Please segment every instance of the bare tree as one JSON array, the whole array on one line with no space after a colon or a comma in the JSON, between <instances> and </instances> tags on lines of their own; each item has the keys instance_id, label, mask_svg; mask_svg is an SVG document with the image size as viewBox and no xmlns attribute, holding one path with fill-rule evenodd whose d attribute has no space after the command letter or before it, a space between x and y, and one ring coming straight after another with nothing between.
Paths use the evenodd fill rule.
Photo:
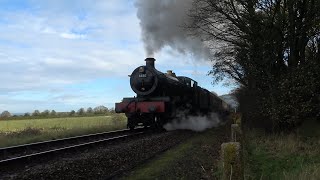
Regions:
<instances>
[{"instance_id":1,"label":"bare tree","mask_svg":"<svg viewBox=\"0 0 320 180\"><path fill-rule=\"evenodd\" d=\"M108 108L104 106L98 106L94 108L94 113L97 114L103 114L108 112Z\"/></svg>"},{"instance_id":2,"label":"bare tree","mask_svg":"<svg viewBox=\"0 0 320 180\"><path fill-rule=\"evenodd\" d=\"M8 111L3 111L0 116L2 118L7 118L12 116L10 112Z\"/></svg>"},{"instance_id":3,"label":"bare tree","mask_svg":"<svg viewBox=\"0 0 320 180\"><path fill-rule=\"evenodd\" d=\"M260 119L261 113L272 122L279 122L284 127L294 126L297 120L311 115L316 116L319 105L316 100L312 101L309 99L314 99L315 94L320 95L314 90L320 88L319 82L315 79L319 79L320 63L319 47L320 37L320 0L199 0L195 0L194 7L190 14L193 21L187 27L193 35L200 36L206 43L212 47L215 55L212 59L213 66L210 73L218 82L227 76L240 84L242 96L240 106L246 113L247 119ZM262 124L260 120L256 124ZM296 114L292 112L300 112Z\"/></svg>"},{"instance_id":4,"label":"bare tree","mask_svg":"<svg viewBox=\"0 0 320 180\"><path fill-rule=\"evenodd\" d=\"M55 110L52 110L50 114L52 116L56 116L57 114Z\"/></svg>"},{"instance_id":5,"label":"bare tree","mask_svg":"<svg viewBox=\"0 0 320 180\"><path fill-rule=\"evenodd\" d=\"M39 116L41 114L39 110L35 110L32 114L32 116Z\"/></svg>"},{"instance_id":6,"label":"bare tree","mask_svg":"<svg viewBox=\"0 0 320 180\"><path fill-rule=\"evenodd\" d=\"M77 112L77 114L81 115L85 114L85 109L84 108L80 108Z\"/></svg>"},{"instance_id":7,"label":"bare tree","mask_svg":"<svg viewBox=\"0 0 320 180\"><path fill-rule=\"evenodd\" d=\"M273 80L279 74L286 73L286 69L293 69L305 63L307 50L317 47L318 40L320 35L320 14L317 10L320 6L320 0L250 0L246 1L238 0L196 0L194 4L194 9L190 12L193 22L188 26L193 34L199 36L215 49L215 56L213 59L213 68L210 73L215 76L217 81L226 76L230 77L243 85L255 88L257 82L256 78L259 77L260 82L268 82L269 79ZM266 83L260 85L271 88L271 84Z\"/></svg>"},{"instance_id":8,"label":"bare tree","mask_svg":"<svg viewBox=\"0 0 320 180\"><path fill-rule=\"evenodd\" d=\"M44 110L41 114L41 116L45 116L45 117L49 116L50 112L49 110Z\"/></svg>"},{"instance_id":9,"label":"bare tree","mask_svg":"<svg viewBox=\"0 0 320 180\"><path fill-rule=\"evenodd\" d=\"M90 106L87 110L88 115L89 114L93 113L93 110Z\"/></svg>"},{"instance_id":10,"label":"bare tree","mask_svg":"<svg viewBox=\"0 0 320 180\"><path fill-rule=\"evenodd\" d=\"M76 112L73 110L71 110L69 114L70 116L74 116Z\"/></svg>"}]
</instances>

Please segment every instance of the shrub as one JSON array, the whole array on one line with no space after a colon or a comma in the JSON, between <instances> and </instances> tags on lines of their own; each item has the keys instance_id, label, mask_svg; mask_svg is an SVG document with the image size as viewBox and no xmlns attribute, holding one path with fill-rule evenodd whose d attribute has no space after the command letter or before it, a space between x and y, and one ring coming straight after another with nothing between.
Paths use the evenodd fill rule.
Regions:
<instances>
[{"instance_id":1,"label":"shrub","mask_svg":"<svg viewBox=\"0 0 320 180\"><path fill-rule=\"evenodd\" d=\"M273 120L277 129L282 130L290 130L296 127L301 124L304 120L313 119L319 119L320 115L319 109L320 105L320 96L319 92L320 86L320 76L319 65L311 64L306 66L298 68L293 72L289 73L282 77L279 83L278 90L276 94L277 103L273 104L272 107L268 101L269 115Z\"/></svg>"},{"instance_id":2,"label":"shrub","mask_svg":"<svg viewBox=\"0 0 320 180\"><path fill-rule=\"evenodd\" d=\"M291 131L301 124L304 120L315 119L320 120L320 95L319 91L320 87L320 65L312 63L299 67L292 71L285 73L273 81L269 81L272 85L272 90L268 90L268 88L262 87L251 89L242 87L235 91L235 94L240 104L239 108L243 115L243 122L246 127L255 127L262 128L268 131Z\"/></svg>"}]
</instances>

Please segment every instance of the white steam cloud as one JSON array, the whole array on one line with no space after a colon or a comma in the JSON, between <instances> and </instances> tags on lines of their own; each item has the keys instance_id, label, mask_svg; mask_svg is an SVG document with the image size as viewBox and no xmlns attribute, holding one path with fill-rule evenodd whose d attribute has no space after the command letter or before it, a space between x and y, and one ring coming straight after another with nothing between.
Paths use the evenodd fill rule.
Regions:
<instances>
[{"instance_id":1,"label":"white steam cloud","mask_svg":"<svg viewBox=\"0 0 320 180\"><path fill-rule=\"evenodd\" d=\"M136 0L135 6L138 8L137 16L140 20L140 25L142 29L142 36L147 56L154 56L155 53L159 51L165 46L169 46L173 49L183 54L187 52L192 54L198 58L204 59L208 58L210 53L209 48L207 48L200 38L196 37L192 37L187 34L189 34L188 29L184 26L191 23L191 18L187 15L191 9L194 0Z\"/></svg>"},{"instance_id":2,"label":"white steam cloud","mask_svg":"<svg viewBox=\"0 0 320 180\"><path fill-rule=\"evenodd\" d=\"M186 113L181 113L177 116L180 118L175 119L171 122L164 125L164 128L168 131L179 129L187 129L199 132L210 128L219 126L221 123L221 122L216 113L212 113L208 116L187 116L183 115Z\"/></svg>"}]
</instances>

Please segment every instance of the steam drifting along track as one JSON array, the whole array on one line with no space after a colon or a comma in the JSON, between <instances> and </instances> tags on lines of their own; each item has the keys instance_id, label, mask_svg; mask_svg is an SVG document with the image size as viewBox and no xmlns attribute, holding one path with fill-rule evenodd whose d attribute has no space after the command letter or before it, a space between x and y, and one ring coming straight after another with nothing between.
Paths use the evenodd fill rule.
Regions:
<instances>
[{"instance_id":1,"label":"steam drifting along track","mask_svg":"<svg viewBox=\"0 0 320 180\"><path fill-rule=\"evenodd\" d=\"M22 165L26 164L41 157L46 157L47 159L50 155L54 155L58 153L62 153L69 152L78 151L82 149L86 149L92 146L113 141L118 140L125 139L146 133L141 129L136 129L135 131L131 131L127 129L122 130L107 132L86 135L66 138L54 140L46 141L15 146L3 148L0 148L0 165L1 169L5 167L6 168L13 165L16 166L17 164Z\"/></svg>"}]
</instances>

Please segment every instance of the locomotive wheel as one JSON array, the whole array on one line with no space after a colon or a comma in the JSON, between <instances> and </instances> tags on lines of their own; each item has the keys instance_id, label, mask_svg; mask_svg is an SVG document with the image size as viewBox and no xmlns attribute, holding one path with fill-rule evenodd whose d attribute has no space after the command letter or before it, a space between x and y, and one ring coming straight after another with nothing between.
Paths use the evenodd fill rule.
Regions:
<instances>
[{"instance_id":1,"label":"locomotive wheel","mask_svg":"<svg viewBox=\"0 0 320 180\"><path fill-rule=\"evenodd\" d=\"M158 125L157 126L158 117L156 116L153 117L152 126L151 124L152 129L156 130Z\"/></svg>"},{"instance_id":2,"label":"locomotive wheel","mask_svg":"<svg viewBox=\"0 0 320 180\"><path fill-rule=\"evenodd\" d=\"M128 127L131 131L135 129L135 125L132 118L128 118L127 129Z\"/></svg>"},{"instance_id":3,"label":"locomotive wheel","mask_svg":"<svg viewBox=\"0 0 320 180\"><path fill-rule=\"evenodd\" d=\"M132 132L135 128L135 126L133 125L128 125L128 127Z\"/></svg>"},{"instance_id":4,"label":"locomotive wheel","mask_svg":"<svg viewBox=\"0 0 320 180\"><path fill-rule=\"evenodd\" d=\"M162 120L159 116L155 116L154 119L152 126L151 125L152 129L154 129L156 131L161 131L163 128Z\"/></svg>"}]
</instances>

